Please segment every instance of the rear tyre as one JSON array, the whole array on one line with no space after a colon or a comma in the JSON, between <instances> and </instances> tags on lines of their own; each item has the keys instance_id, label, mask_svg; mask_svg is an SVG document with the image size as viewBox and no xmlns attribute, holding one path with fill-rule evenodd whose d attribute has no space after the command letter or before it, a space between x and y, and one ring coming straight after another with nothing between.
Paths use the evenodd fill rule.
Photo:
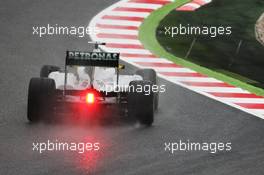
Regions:
<instances>
[{"instance_id":1,"label":"rear tyre","mask_svg":"<svg viewBox=\"0 0 264 175\"><path fill-rule=\"evenodd\" d=\"M32 78L29 83L28 96L27 117L29 121L33 123L42 120L50 121L48 120L52 119L53 113L54 100L55 92L55 82L53 79L45 78Z\"/></svg>"},{"instance_id":2,"label":"rear tyre","mask_svg":"<svg viewBox=\"0 0 264 175\"><path fill-rule=\"evenodd\" d=\"M151 87L153 84L151 82L147 81L133 81L129 83L132 90L133 88L133 93L132 91L128 93L128 114L130 118L135 118L143 125L147 126L151 126L154 120L154 98L153 93L152 91L144 92L144 89L141 93L140 89L138 92L136 91L137 87Z\"/></svg>"},{"instance_id":3,"label":"rear tyre","mask_svg":"<svg viewBox=\"0 0 264 175\"><path fill-rule=\"evenodd\" d=\"M60 71L61 70L60 67L49 65L46 65L42 66L40 73L40 77L43 78L48 78L48 75L52 72Z\"/></svg>"},{"instance_id":4,"label":"rear tyre","mask_svg":"<svg viewBox=\"0 0 264 175\"><path fill-rule=\"evenodd\" d=\"M142 76L143 80L152 82L154 84L152 85L156 85L158 84L157 79L156 71L153 69L140 69L136 71L136 74ZM159 101L159 92L155 92L154 95L154 110L157 110L158 109Z\"/></svg>"}]
</instances>

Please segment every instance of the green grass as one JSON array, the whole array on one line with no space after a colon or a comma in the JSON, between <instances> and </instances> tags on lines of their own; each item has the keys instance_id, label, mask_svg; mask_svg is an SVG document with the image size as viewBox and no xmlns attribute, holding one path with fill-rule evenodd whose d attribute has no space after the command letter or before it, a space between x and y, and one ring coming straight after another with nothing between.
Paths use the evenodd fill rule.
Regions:
<instances>
[{"instance_id":1,"label":"green grass","mask_svg":"<svg viewBox=\"0 0 264 175\"><path fill-rule=\"evenodd\" d=\"M142 42L145 48L149 50L154 54L160 57L162 57L170 60L176 63L177 64L190 68L196 71L206 75L228 83L232 85L236 86L249 91L255 94L259 95L264 96L264 90L260 88L251 85L239 80L218 72L209 69L193 63L191 62L175 56L169 53L161 46L157 40L156 35L156 31L158 27L161 20L169 13L176 8L190 1L188 0L178 0L175 2L167 5L153 12L150 16L145 19L143 23L140 27L139 36L140 41Z\"/></svg>"},{"instance_id":2,"label":"green grass","mask_svg":"<svg viewBox=\"0 0 264 175\"><path fill-rule=\"evenodd\" d=\"M263 12L264 0L214 0L213 2L193 12L178 12L174 10L169 13L165 18L160 21L157 31L164 31L164 26L179 26L180 24L184 26L216 26L232 27L232 35L218 35L217 37L213 38L207 35L177 35L172 38L165 35L164 32L158 32L156 37L159 43L170 53L178 57L182 57L191 62L232 77L257 87L264 88L264 58L263 46L256 40L254 28L256 21ZM194 38L196 38L196 41L189 56L186 59L185 56ZM237 54L237 49L239 42L241 45L239 52Z\"/></svg>"}]
</instances>

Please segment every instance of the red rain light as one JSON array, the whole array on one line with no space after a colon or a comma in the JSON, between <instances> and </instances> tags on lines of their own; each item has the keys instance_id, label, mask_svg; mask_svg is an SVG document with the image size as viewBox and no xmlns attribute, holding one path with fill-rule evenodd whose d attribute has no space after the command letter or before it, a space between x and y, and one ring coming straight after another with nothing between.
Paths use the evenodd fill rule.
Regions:
<instances>
[{"instance_id":1,"label":"red rain light","mask_svg":"<svg viewBox=\"0 0 264 175\"><path fill-rule=\"evenodd\" d=\"M95 101L95 97L94 93L89 92L89 93L86 94L86 103L89 104L93 104Z\"/></svg>"}]
</instances>

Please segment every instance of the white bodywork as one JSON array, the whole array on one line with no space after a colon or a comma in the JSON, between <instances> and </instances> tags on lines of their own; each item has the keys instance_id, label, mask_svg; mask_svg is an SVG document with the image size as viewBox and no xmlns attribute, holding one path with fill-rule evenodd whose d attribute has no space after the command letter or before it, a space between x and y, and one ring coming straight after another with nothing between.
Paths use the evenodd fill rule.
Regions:
<instances>
[{"instance_id":1,"label":"white bodywork","mask_svg":"<svg viewBox=\"0 0 264 175\"><path fill-rule=\"evenodd\" d=\"M115 69L116 68L107 68L95 67L94 71L93 88L94 88L99 91L110 92L114 91L117 86L117 75ZM78 66L80 67L70 68L73 69L69 71L67 77L67 84L66 88L70 90L83 90L87 89L91 87L91 78L87 72L85 71L85 67L84 67ZM130 82L134 80L143 80L141 76L137 75L119 75L119 82L118 87L123 89L121 90L125 92L128 87ZM60 89L63 90L64 86L65 77L65 73L63 72L57 72L59 71L50 73L48 77L54 79L56 84L56 89Z\"/></svg>"}]
</instances>

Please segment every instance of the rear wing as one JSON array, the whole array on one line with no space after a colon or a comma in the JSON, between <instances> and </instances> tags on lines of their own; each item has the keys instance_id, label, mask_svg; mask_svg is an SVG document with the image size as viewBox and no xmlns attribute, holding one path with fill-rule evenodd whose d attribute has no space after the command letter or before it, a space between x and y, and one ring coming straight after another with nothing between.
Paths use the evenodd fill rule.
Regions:
<instances>
[{"instance_id":1,"label":"rear wing","mask_svg":"<svg viewBox=\"0 0 264 175\"><path fill-rule=\"evenodd\" d=\"M104 67L112 67L116 68L117 72L117 86L119 82L119 60L120 54L118 53L101 52L98 47L98 45L104 45L104 43L101 43L95 42L95 47L94 52L74 51L67 51L66 54L65 70L64 83L64 88L63 93L64 97L66 95L67 79L68 72L67 70L67 66L85 66Z\"/></svg>"},{"instance_id":2,"label":"rear wing","mask_svg":"<svg viewBox=\"0 0 264 175\"><path fill-rule=\"evenodd\" d=\"M66 54L66 66L88 66L107 67L116 67L116 69L119 65L119 58L120 54L118 53L97 52L92 52L74 51L67 51Z\"/></svg>"}]
</instances>

